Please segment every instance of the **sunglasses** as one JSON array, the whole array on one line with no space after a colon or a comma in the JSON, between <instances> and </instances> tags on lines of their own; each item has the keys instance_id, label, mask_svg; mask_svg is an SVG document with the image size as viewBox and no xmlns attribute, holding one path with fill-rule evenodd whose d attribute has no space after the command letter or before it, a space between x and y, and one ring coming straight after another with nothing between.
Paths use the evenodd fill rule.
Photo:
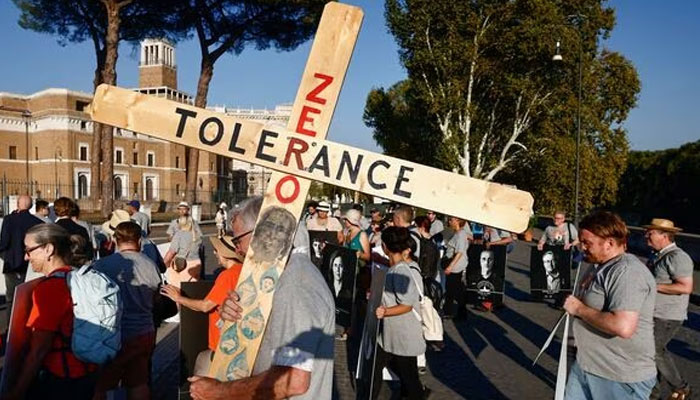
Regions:
<instances>
[{"instance_id":1,"label":"sunglasses","mask_svg":"<svg viewBox=\"0 0 700 400\"><path fill-rule=\"evenodd\" d=\"M42 247L44 247L47 245L45 244L40 244L29 248L25 248L24 252L26 256L29 256L31 252Z\"/></svg>"}]
</instances>

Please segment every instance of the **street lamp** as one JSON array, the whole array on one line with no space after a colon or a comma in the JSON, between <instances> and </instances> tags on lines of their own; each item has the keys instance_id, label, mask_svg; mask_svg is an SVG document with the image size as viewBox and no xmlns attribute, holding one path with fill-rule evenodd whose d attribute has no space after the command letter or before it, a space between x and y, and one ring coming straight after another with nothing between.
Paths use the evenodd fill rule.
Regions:
<instances>
[{"instance_id":1,"label":"street lamp","mask_svg":"<svg viewBox=\"0 0 700 400\"><path fill-rule=\"evenodd\" d=\"M580 195L580 152L581 130L582 89L582 64L583 50L582 27L583 19L588 18L584 15L578 14L567 17L576 27L578 32L578 58L577 62L578 66L578 90L577 105L576 128L576 144L575 194L574 199L575 203L574 212L574 225L578 228L580 217L579 213ZM555 53L551 60L558 62L564 61L560 51L560 41L557 41Z\"/></svg>"}]
</instances>

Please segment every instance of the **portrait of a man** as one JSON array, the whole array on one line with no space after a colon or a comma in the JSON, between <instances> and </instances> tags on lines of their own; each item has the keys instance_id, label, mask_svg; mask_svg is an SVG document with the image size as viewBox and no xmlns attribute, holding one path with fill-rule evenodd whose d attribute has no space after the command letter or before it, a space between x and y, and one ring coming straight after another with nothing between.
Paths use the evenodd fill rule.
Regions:
<instances>
[{"instance_id":1,"label":"portrait of a man","mask_svg":"<svg viewBox=\"0 0 700 400\"><path fill-rule=\"evenodd\" d=\"M532 247L530 261L530 285L533 298L538 299L558 299L571 290L570 279L571 250L564 250L563 246L553 245L544 245L541 251L536 247Z\"/></svg>"},{"instance_id":2,"label":"portrait of a man","mask_svg":"<svg viewBox=\"0 0 700 400\"><path fill-rule=\"evenodd\" d=\"M506 255L505 246L497 245L487 247L480 244L469 246L468 253L469 262L466 270L467 294L467 299L469 303L477 304L484 300L488 300L497 303L502 302L504 275L505 271Z\"/></svg>"},{"instance_id":3,"label":"portrait of a man","mask_svg":"<svg viewBox=\"0 0 700 400\"><path fill-rule=\"evenodd\" d=\"M324 251L325 246L329 244L334 245L338 245L336 232L322 231L309 231L309 237L311 245L310 254L311 260L320 270L322 266L322 262Z\"/></svg>"}]
</instances>

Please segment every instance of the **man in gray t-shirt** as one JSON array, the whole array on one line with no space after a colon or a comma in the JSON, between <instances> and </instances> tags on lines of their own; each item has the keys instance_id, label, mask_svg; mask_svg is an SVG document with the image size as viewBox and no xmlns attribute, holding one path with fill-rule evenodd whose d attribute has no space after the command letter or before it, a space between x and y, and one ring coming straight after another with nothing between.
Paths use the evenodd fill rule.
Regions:
<instances>
[{"instance_id":1,"label":"man in gray t-shirt","mask_svg":"<svg viewBox=\"0 0 700 400\"><path fill-rule=\"evenodd\" d=\"M656 368L654 360L653 315L656 290L653 277L647 268L635 257L626 253L625 248L628 230L618 215L608 212L597 212L585 217L580 223L582 244L587 263L594 264L585 275L580 277L580 284L574 296L568 296L563 307L574 319L573 328L577 349L576 363L572 367L566 389L566 398L583 399L601 399L648 398L655 383Z\"/></svg>"},{"instance_id":2,"label":"man in gray t-shirt","mask_svg":"<svg viewBox=\"0 0 700 400\"><path fill-rule=\"evenodd\" d=\"M255 394L261 398L330 399L332 395L334 348L335 310L334 299L322 275L310 260L308 231L303 223L298 226L294 241L294 248L284 271L281 275L276 287L270 315L251 377L222 383L212 379L197 376L190 379L190 391L193 398L207 398L219 396L223 398L237 398L237 394ZM235 321L240 320L242 309L238 303L238 295L232 291L222 306L221 317L226 320ZM263 202L260 197L245 200L239 208L238 215L257 215ZM253 228L255 220L233 217L233 235L238 236ZM246 254L250 243L250 234L239 242L237 250L241 253Z\"/></svg>"},{"instance_id":3,"label":"man in gray t-shirt","mask_svg":"<svg viewBox=\"0 0 700 400\"><path fill-rule=\"evenodd\" d=\"M652 271L655 277L657 294L654 315L654 332L656 355L656 362L658 373L658 382L652 393L651 399L658 399L661 395L661 383L666 382L673 391L674 398L684 398L689 395L690 389L688 383L682 376L676 367L671 354L666 347L681 327L683 322L687 317L689 296L693 289L693 262L690 256L675 244L675 234L681 230L675 227L672 221L664 219L653 219L650 225L645 225L647 244L656 252L652 265Z\"/></svg>"}]
</instances>

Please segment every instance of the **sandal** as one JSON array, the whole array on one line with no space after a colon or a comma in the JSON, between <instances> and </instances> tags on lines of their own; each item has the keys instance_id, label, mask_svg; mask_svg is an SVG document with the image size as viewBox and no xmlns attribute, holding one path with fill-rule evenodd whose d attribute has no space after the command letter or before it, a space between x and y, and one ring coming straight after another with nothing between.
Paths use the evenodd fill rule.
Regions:
<instances>
[{"instance_id":1,"label":"sandal","mask_svg":"<svg viewBox=\"0 0 700 400\"><path fill-rule=\"evenodd\" d=\"M668 398L668 400L685 400L690 399L690 386L687 386L681 389L676 389L672 392Z\"/></svg>"}]
</instances>

